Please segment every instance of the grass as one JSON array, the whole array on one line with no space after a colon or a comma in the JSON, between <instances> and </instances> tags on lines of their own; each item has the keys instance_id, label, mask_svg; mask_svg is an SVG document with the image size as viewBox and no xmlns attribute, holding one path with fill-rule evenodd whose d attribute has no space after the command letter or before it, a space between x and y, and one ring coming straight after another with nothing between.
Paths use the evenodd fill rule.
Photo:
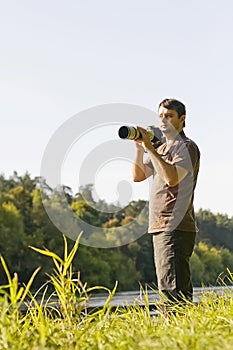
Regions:
<instances>
[{"instance_id":1,"label":"grass","mask_svg":"<svg viewBox=\"0 0 233 350\"><path fill-rule=\"evenodd\" d=\"M45 249L31 248L47 256L54 261L54 272L48 276L48 282L44 285L34 295L30 290L34 279L39 270L35 270L27 285L21 287L15 273L12 278L6 263L1 256L1 263L8 280L8 284L0 287L0 349L40 350L45 349L119 349L124 350L147 349L198 349L202 350L209 349L213 350L218 349L231 350L233 342L233 298L229 295L218 296L212 292L205 293L201 297L200 304L191 304L184 308L177 307L177 312L166 317L161 314L157 316L150 316L147 293L144 293L145 303L145 309L136 305L114 310L111 307L111 299L117 289L117 283L112 291L100 286L89 288L81 282L79 274L74 274L72 270L72 261L78 248L79 238L75 243L72 250L68 252L66 239L64 235L64 254L62 258ZM87 306L89 294L98 289L108 290L108 295L104 308L88 311ZM49 284L53 287L53 291L48 296ZM229 270L229 277L233 283L233 275Z\"/></svg>"}]
</instances>

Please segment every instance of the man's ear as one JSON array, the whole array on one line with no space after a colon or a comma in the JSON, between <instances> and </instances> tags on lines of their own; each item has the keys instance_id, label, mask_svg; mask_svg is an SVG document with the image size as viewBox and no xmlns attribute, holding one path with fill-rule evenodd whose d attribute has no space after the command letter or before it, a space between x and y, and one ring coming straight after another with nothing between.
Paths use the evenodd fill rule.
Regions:
<instances>
[{"instance_id":1,"label":"man's ear","mask_svg":"<svg viewBox=\"0 0 233 350\"><path fill-rule=\"evenodd\" d=\"M179 119L180 119L180 121L184 122L186 118L186 115L182 114L184 115L181 115Z\"/></svg>"}]
</instances>

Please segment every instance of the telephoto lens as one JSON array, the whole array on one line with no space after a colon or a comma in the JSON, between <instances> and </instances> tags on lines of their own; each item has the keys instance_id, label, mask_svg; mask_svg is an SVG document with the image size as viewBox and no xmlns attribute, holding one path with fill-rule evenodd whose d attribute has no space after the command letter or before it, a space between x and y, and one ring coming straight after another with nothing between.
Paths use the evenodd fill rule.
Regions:
<instances>
[{"instance_id":1,"label":"telephoto lens","mask_svg":"<svg viewBox=\"0 0 233 350\"><path fill-rule=\"evenodd\" d=\"M121 126L118 132L118 134L121 139L125 139L134 140L139 139L141 136L140 132L134 127L132 126Z\"/></svg>"},{"instance_id":2,"label":"telephoto lens","mask_svg":"<svg viewBox=\"0 0 233 350\"><path fill-rule=\"evenodd\" d=\"M141 138L141 133L133 126L121 126L118 131L118 134L121 139L136 140ZM147 131L151 140L152 144L153 144L154 148L156 148L162 144L165 141L162 133L161 130L153 125L147 127Z\"/></svg>"}]
</instances>

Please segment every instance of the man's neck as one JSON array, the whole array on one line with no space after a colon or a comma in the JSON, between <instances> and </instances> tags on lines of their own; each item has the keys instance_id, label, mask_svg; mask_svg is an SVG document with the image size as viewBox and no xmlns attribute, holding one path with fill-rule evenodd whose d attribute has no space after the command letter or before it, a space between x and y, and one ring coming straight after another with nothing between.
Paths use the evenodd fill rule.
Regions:
<instances>
[{"instance_id":1,"label":"man's neck","mask_svg":"<svg viewBox=\"0 0 233 350\"><path fill-rule=\"evenodd\" d=\"M169 134L165 135L166 143L169 145L173 143L175 139L179 136L182 136L184 133L183 128L180 132L176 131L178 132L174 134Z\"/></svg>"}]
</instances>

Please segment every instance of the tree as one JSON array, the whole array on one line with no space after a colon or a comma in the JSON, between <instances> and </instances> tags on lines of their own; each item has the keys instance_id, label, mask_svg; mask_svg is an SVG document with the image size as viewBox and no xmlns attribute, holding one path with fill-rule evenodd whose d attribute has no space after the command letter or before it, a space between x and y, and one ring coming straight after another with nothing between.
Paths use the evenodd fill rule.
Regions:
<instances>
[{"instance_id":1,"label":"tree","mask_svg":"<svg viewBox=\"0 0 233 350\"><path fill-rule=\"evenodd\" d=\"M197 246L195 247L195 251L191 259L192 263L192 270L194 279L196 283L200 284L204 283L206 285L210 284L215 285L219 280L222 284L224 278L220 277L225 274L227 268L233 268L233 254L228 249L224 248L217 248L203 242L199 242Z\"/></svg>"},{"instance_id":2,"label":"tree","mask_svg":"<svg viewBox=\"0 0 233 350\"><path fill-rule=\"evenodd\" d=\"M15 272L21 272L25 267L25 261L24 257L26 245L27 244L26 237L24 233L24 228L23 221L20 215L19 211L13 203L9 202L10 203L4 202L0 205L0 252L4 257L4 259L8 262L9 268ZM5 276L1 274L1 279Z\"/></svg>"},{"instance_id":3,"label":"tree","mask_svg":"<svg viewBox=\"0 0 233 350\"><path fill-rule=\"evenodd\" d=\"M233 218L229 218L227 215L223 215L219 214L215 215L208 210L204 210L200 209L196 215L198 224L200 231L197 236L197 241L204 241L211 244L215 246L221 247L223 246L228 249L233 251Z\"/></svg>"}]
</instances>

